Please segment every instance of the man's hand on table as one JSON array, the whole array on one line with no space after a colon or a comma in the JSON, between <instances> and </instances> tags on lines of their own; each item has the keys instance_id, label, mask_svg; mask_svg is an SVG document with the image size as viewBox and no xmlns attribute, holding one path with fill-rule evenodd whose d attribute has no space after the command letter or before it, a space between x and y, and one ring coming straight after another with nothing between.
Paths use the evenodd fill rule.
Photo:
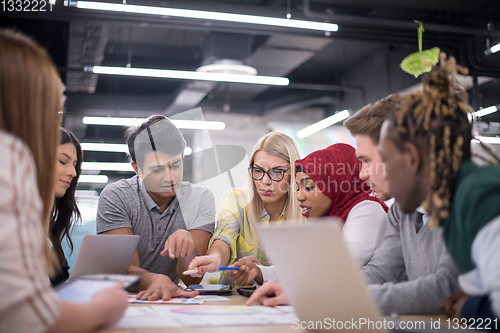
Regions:
<instances>
[{"instance_id":1,"label":"man's hand on table","mask_svg":"<svg viewBox=\"0 0 500 333\"><path fill-rule=\"evenodd\" d=\"M136 297L137 299L153 301L161 299L165 301L175 297L194 297L198 295L198 291L185 291L180 288L174 283L173 283L169 277L162 274L157 274L149 273L151 274L149 286L147 289L139 292Z\"/></svg>"}]
</instances>

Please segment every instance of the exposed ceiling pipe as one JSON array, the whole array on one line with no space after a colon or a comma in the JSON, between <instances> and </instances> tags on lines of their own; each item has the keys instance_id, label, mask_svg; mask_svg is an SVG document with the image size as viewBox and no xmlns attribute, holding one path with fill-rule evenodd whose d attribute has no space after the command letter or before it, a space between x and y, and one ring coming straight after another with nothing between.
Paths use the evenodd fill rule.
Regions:
<instances>
[{"instance_id":1,"label":"exposed ceiling pipe","mask_svg":"<svg viewBox=\"0 0 500 333\"><path fill-rule=\"evenodd\" d=\"M375 27L385 27L411 29L416 29L416 24L412 21L408 20L408 21L395 20L383 18L375 18L347 15L342 15L314 12L310 9L310 4L311 0L303 0L303 12L306 17L310 19L316 19L327 20L339 24L342 29L342 23L349 23L361 25L367 25ZM500 36L500 31L472 28L441 24L429 23L424 22L426 31L432 31L453 33L469 35Z\"/></svg>"},{"instance_id":2,"label":"exposed ceiling pipe","mask_svg":"<svg viewBox=\"0 0 500 333\"><path fill-rule=\"evenodd\" d=\"M311 98L293 102L282 105L270 105L273 104L268 102L269 106L266 106L267 110L265 111L264 115L274 115L281 114L293 111L300 109L305 109L305 108L317 105L335 105L339 102L336 98L329 96L320 96L322 97Z\"/></svg>"},{"instance_id":3,"label":"exposed ceiling pipe","mask_svg":"<svg viewBox=\"0 0 500 333\"><path fill-rule=\"evenodd\" d=\"M331 39L323 38L316 38L276 34L270 37L252 53L247 62L252 65L257 71L263 75L281 76L284 77L313 57L318 52L331 43ZM256 96L269 88L268 86L254 87L250 87L247 85L231 85L231 95L233 101L250 101Z\"/></svg>"},{"instance_id":4,"label":"exposed ceiling pipe","mask_svg":"<svg viewBox=\"0 0 500 333\"><path fill-rule=\"evenodd\" d=\"M67 68L64 69L60 68L62 72L66 72L67 92L77 92L94 93L95 91L98 79L97 75L80 71L84 66L93 65L100 65L104 58L104 52L108 39L108 26L104 24L95 22L72 22L70 25L70 34L68 50L68 57Z\"/></svg>"},{"instance_id":5,"label":"exposed ceiling pipe","mask_svg":"<svg viewBox=\"0 0 500 333\"><path fill-rule=\"evenodd\" d=\"M294 83L290 83L286 88L309 90L324 91L335 91L352 92L361 94L361 100L363 105L366 105L366 92L364 88L360 86L352 86L334 85L312 84Z\"/></svg>"},{"instance_id":6,"label":"exposed ceiling pipe","mask_svg":"<svg viewBox=\"0 0 500 333\"><path fill-rule=\"evenodd\" d=\"M47 15L41 15L36 19L45 20L51 20L69 22L81 21L82 22L104 22L111 25L122 25L128 27L131 25L164 28L169 28L198 31L201 29L212 32L221 32L253 34L259 34L292 33L293 35L312 36L316 36L320 37L324 36L324 32L316 30L302 29L293 29L285 27L267 26L260 26L248 24L235 24L227 22L209 22L208 25L206 20L200 20L176 18L150 17L147 15L113 12L87 11L80 11L73 8L63 7ZM243 13L251 15L261 15L279 17L282 12L279 8L264 8L258 7L255 9L248 5L246 6L224 6L226 12L231 13ZM10 12L9 16L13 18L23 19L33 19L32 12ZM203 6L193 7L190 2L179 2L179 8L200 10L206 8ZM306 20L301 11L296 11L293 18ZM205 1L206 4L210 4L210 1Z\"/></svg>"}]
</instances>

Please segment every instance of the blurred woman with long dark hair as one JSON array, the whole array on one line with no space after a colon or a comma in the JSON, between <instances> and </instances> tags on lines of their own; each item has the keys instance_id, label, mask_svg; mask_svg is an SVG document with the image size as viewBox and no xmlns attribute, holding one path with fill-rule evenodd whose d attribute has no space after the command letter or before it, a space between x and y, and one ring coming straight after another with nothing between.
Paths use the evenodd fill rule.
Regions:
<instances>
[{"instance_id":1,"label":"blurred woman with long dark hair","mask_svg":"<svg viewBox=\"0 0 500 333\"><path fill-rule=\"evenodd\" d=\"M73 253L73 243L71 237L71 232L73 224L78 223L81 219L81 215L76 203L75 194L81 170L83 155L80 143L73 133L61 127L61 142L57 149L56 158L56 175L54 188L55 198L54 207L50 227L49 236L60 265L56 270L57 274L51 278L52 285L55 286L66 281L69 277L69 266L62 247L62 244L65 237L70 249Z\"/></svg>"}]
</instances>

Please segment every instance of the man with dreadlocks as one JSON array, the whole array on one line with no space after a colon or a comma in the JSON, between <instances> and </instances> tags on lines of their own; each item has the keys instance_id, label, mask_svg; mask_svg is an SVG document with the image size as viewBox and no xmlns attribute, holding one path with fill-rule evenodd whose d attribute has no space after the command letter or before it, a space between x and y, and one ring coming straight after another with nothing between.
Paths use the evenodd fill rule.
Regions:
<instances>
[{"instance_id":1,"label":"man with dreadlocks","mask_svg":"<svg viewBox=\"0 0 500 333\"><path fill-rule=\"evenodd\" d=\"M440 313L440 306L447 297L460 290L458 283L458 272L447 250L440 232L433 232L428 223L430 217L421 206L411 213L404 213L397 203L393 203L387 215L387 224L384 236L369 262L362 269L370 283L369 288L383 313L416 314L433 314ZM356 144L356 155L362 163L360 178L371 182L380 200L387 200L391 198L385 176L385 167L378 152L380 131L385 118L405 96L391 95L372 104L367 105L347 120L344 124L354 137Z\"/></svg>"},{"instance_id":2,"label":"man with dreadlocks","mask_svg":"<svg viewBox=\"0 0 500 333\"><path fill-rule=\"evenodd\" d=\"M386 167L386 173L390 191L404 212L411 212L421 205L431 217L428 224L441 227L446 245L460 273L459 282L464 293L447 304L448 312L452 317L459 318L457 324L478 325L484 329L489 322L489 328L498 329L498 319L500 312L500 166L494 165L479 167L471 161L471 148L472 128L468 118L470 110L465 89L454 86L457 67L463 74L467 70L457 66L453 57L446 59L446 54L440 54L441 65L423 76L424 89L411 95L387 117L382 127L379 150Z\"/></svg>"}]
</instances>

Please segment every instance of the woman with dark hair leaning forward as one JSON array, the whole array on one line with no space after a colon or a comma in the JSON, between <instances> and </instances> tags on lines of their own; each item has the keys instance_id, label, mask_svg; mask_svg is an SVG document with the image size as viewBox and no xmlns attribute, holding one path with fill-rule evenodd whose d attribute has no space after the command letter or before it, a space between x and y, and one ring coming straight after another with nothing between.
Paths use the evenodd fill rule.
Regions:
<instances>
[{"instance_id":1,"label":"woman with dark hair leaning forward","mask_svg":"<svg viewBox=\"0 0 500 333\"><path fill-rule=\"evenodd\" d=\"M61 143L57 149L56 174L54 189L55 197L53 213L49 229L49 236L60 265L56 269L56 275L50 278L52 285L55 286L66 281L69 277L69 266L62 247L63 240L66 239L71 251L73 251L73 244L71 236L72 225L81 220L80 212L76 203L75 193L81 171L81 167L83 160L83 155L80 143L73 133L61 127Z\"/></svg>"}]
</instances>

